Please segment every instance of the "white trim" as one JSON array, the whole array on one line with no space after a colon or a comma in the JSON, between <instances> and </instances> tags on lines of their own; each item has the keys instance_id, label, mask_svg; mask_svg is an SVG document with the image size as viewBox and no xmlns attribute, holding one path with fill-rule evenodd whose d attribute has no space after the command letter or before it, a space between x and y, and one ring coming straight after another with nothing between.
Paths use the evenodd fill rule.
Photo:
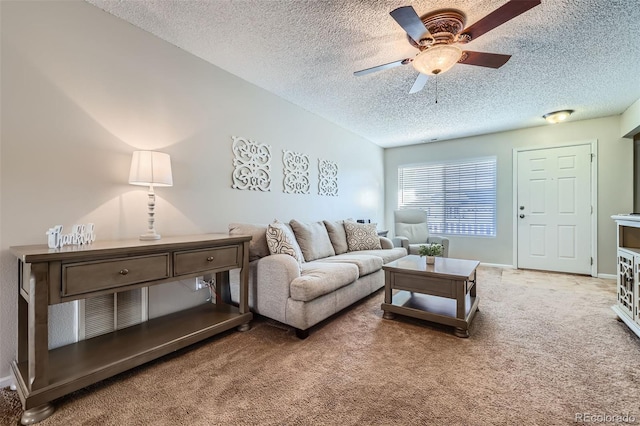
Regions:
<instances>
[{"instance_id":1,"label":"white trim","mask_svg":"<svg viewBox=\"0 0 640 426\"><path fill-rule=\"evenodd\" d=\"M606 279L616 280L617 278L618 277L614 274L597 274L597 278Z\"/></svg>"},{"instance_id":2,"label":"white trim","mask_svg":"<svg viewBox=\"0 0 640 426\"><path fill-rule=\"evenodd\" d=\"M518 216L517 190L518 178L518 153L526 151L531 151L585 145L590 145L592 158L591 165L591 204L593 208L593 212L591 216L591 256L593 260L591 267L591 277L598 277L597 238L597 219L598 215L597 190L598 139L578 141L556 145L552 145L541 147L517 148L513 148L512 171L512 191L513 213L513 245L512 250L513 264L516 269L518 268L518 221L514 219Z\"/></svg>"},{"instance_id":3,"label":"white trim","mask_svg":"<svg viewBox=\"0 0 640 426\"><path fill-rule=\"evenodd\" d=\"M591 249L593 261L591 269L591 274L594 278L598 276L598 246L597 242L598 226L598 193L597 189L598 185L598 177L597 173L598 169L598 140L597 139L590 141L591 147L592 160L591 162L591 187L592 191L591 196L592 207L593 209L591 219Z\"/></svg>"},{"instance_id":4,"label":"white trim","mask_svg":"<svg viewBox=\"0 0 640 426\"><path fill-rule=\"evenodd\" d=\"M482 266L491 267L495 267L507 269L518 269L513 265L501 264L491 263L481 262L480 265Z\"/></svg>"},{"instance_id":5,"label":"white trim","mask_svg":"<svg viewBox=\"0 0 640 426\"><path fill-rule=\"evenodd\" d=\"M10 376L0 378L0 388L10 387L13 390L15 390L15 381L12 375L8 375Z\"/></svg>"}]
</instances>

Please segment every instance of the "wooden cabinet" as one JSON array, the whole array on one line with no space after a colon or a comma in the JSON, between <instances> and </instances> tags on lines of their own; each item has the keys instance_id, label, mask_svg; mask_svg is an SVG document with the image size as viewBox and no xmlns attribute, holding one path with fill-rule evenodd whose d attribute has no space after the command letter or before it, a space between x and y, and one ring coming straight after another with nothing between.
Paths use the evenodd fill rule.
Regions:
<instances>
[{"instance_id":1,"label":"wooden cabinet","mask_svg":"<svg viewBox=\"0 0 640 426\"><path fill-rule=\"evenodd\" d=\"M617 222L617 300L613 308L620 320L626 323L634 333L640 336L640 307L639 303L640 287L640 215L616 215L611 217Z\"/></svg>"},{"instance_id":2,"label":"wooden cabinet","mask_svg":"<svg viewBox=\"0 0 640 426\"><path fill-rule=\"evenodd\" d=\"M252 315L248 308L248 255L250 236L229 236L224 233L182 237L171 237L149 242L135 240L98 242L85 246L69 246L58 249L50 249L45 245L11 247L11 251L18 259L19 278L18 315L18 342L17 357L11 366L17 381L18 390L25 412L22 419L23 424L35 423L49 416L54 410L49 401L224 331L237 327L243 331L248 329ZM219 294L228 294L229 270L241 267L241 275L239 305L235 306L220 300L158 318L111 333L50 350L48 348L48 306L59 303L199 276L210 279L215 275Z\"/></svg>"}]
</instances>

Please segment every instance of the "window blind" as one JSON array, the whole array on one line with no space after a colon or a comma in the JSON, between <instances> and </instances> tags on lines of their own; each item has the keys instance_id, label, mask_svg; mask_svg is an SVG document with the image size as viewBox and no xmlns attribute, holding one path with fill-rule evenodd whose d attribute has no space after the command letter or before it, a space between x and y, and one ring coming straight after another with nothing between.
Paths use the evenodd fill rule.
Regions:
<instances>
[{"instance_id":1,"label":"window blind","mask_svg":"<svg viewBox=\"0 0 640 426\"><path fill-rule=\"evenodd\" d=\"M421 209L427 211L429 232L435 234L490 236L496 236L496 157L490 157L451 162L421 164L400 166L398 170L398 209Z\"/></svg>"}]
</instances>

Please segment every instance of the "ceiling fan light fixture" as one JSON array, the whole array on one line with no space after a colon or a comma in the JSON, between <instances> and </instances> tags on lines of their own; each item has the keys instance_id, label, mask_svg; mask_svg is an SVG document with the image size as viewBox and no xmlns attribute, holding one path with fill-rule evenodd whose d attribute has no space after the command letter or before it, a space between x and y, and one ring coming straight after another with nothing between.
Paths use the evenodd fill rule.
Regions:
<instances>
[{"instance_id":1,"label":"ceiling fan light fixture","mask_svg":"<svg viewBox=\"0 0 640 426\"><path fill-rule=\"evenodd\" d=\"M548 113L543 115L543 118L548 122L553 124L561 122L566 120L574 111L575 110L558 110L560 111L556 111Z\"/></svg>"},{"instance_id":2,"label":"ceiling fan light fixture","mask_svg":"<svg viewBox=\"0 0 640 426\"><path fill-rule=\"evenodd\" d=\"M453 45L443 44L432 46L420 52L414 59L412 63L413 67L420 73L430 75L435 75L443 73L447 71L460 60L462 53L461 49Z\"/></svg>"}]
</instances>

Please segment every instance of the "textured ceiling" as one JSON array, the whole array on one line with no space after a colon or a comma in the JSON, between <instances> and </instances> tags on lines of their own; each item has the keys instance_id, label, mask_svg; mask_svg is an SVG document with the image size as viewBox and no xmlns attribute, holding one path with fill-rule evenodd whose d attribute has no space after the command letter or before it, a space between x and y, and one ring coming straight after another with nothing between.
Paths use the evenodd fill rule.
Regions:
<instances>
[{"instance_id":1,"label":"textured ceiling","mask_svg":"<svg viewBox=\"0 0 640 426\"><path fill-rule=\"evenodd\" d=\"M405 33L388 13L397 7L411 5L419 15L441 8L456 8L466 13L468 26L504 4L506 0L392 0L299 0L86 0L92 4L141 28L209 62L362 136L383 147L391 147L543 125L543 113L566 108L576 110L570 121L620 114L640 97L640 8L637 0L543 0L541 4L464 46L469 50L513 55L500 70L459 64L437 78L437 104L435 78L431 77L421 92L408 94L418 73L409 65L356 77L354 71L414 56L418 51L408 43Z\"/></svg>"}]
</instances>

